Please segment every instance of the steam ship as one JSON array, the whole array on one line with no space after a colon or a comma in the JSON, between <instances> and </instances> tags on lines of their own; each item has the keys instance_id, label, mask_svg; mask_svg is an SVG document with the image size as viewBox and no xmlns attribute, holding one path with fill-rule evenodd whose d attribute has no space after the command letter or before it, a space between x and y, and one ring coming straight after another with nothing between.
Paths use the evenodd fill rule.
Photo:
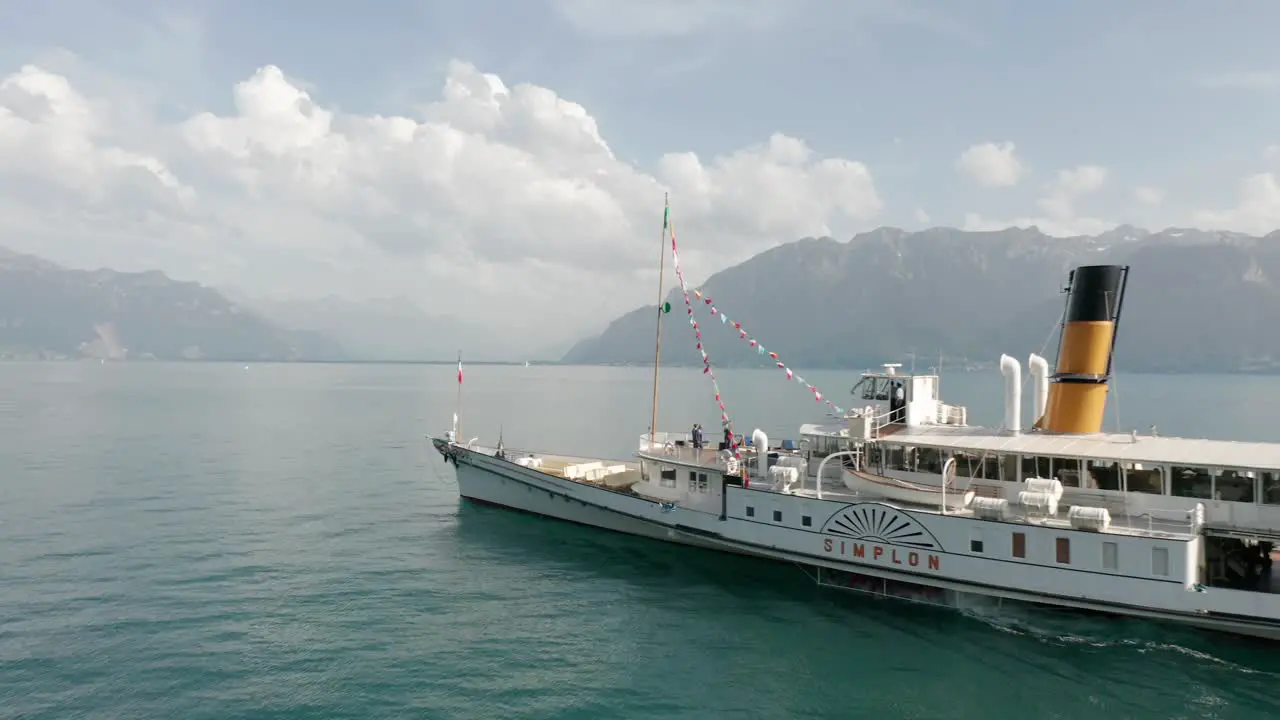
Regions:
<instances>
[{"instance_id":1,"label":"steam ship","mask_svg":"<svg viewBox=\"0 0 1280 720\"><path fill-rule=\"evenodd\" d=\"M799 441L774 442L758 429L743 446L696 447L688 433L649 432L640 436L635 458L623 461L513 451L458 441L453 430L431 442L455 469L459 494L470 500L655 539L799 564L820 583L873 594L956 605L975 595L1132 616L1263 638L1280 639L1280 586L1272 574L1272 550L1280 537L1280 443L1253 443L1101 432L1129 267L1101 265L1078 267L1070 273L1054 373L1042 356L1028 357L1034 417L1022 422L1022 364L1006 354L999 360L1005 388L1003 423L995 428L969 426L966 408L941 401L938 374L903 372L893 363L860 376L853 393L862 406L798 429Z\"/></svg>"}]
</instances>

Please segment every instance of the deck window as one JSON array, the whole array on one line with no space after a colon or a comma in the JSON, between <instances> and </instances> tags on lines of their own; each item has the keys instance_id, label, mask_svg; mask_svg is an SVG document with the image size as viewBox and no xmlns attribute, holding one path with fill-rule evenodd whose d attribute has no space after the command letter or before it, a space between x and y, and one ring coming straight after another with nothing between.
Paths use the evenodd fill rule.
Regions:
<instances>
[{"instance_id":1,"label":"deck window","mask_svg":"<svg viewBox=\"0 0 1280 720\"><path fill-rule=\"evenodd\" d=\"M1070 540L1067 538L1060 537L1056 539L1056 561L1061 564L1070 564Z\"/></svg>"},{"instance_id":2,"label":"deck window","mask_svg":"<svg viewBox=\"0 0 1280 720\"><path fill-rule=\"evenodd\" d=\"M1123 467L1126 491L1131 492L1160 495L1164 494L1163 470L1160 466L1150 467L1140 463L1125 463Z\"/></svg>"},{"instance_id":3,"label":"deck window","mask_svg":"<svg viewBox=\"0 0 1280 720\"><path fill-rule=\"evenodd\" d=\"M888 470L905 471L911 471L913 468L909 465L908 460L909 453L900 445L885 445L883 449L883 458L884 468Z\"/></svg>"},{"instance_id":4,"label":"deck window","mask_svg":"<svg viewBox=\"0 0 1280 720\"><path fill-rule=\"evenodd\" d=\"M981 533L981 531L975 530L971 532L970 547L970 552L975 553L984 553L984 545Z\"/></svg>"},{"instance_id":5,"label":"deck window","mask_svg":"<svg viewBox=\"0 0 1280 720\"><path fill-rule=\"evenodd\" d=\"M709 486L707 474L691 471L689 474L689 493L700 493L704 494L708 492Z\"/></svg>"},{"instance_id":6,"label":"deck window","mask_svg":"<svg viewBox=\"0 0 1280 720\"><path fill-rule=\"evenodd\" d=\"M1156 547L1152 549L1152 575L1156 576L1165 577L1169 576L1169 556L1167 547Z\"/></svg>"},{"instance_id":7,"label":"deck window","mask_svg":"<svg viewBox=\"0 0 1280 720\"><path fill-rule=\"evenodd\" d=\"M746 506L745 513L746 517L755 517L755 511L754 507L750 506Z\"/></svg>"},{"instance_id":8,"label":"deck window","mask_svg":"<svg viewBox=\"0 0 1280 720\"><path fill-rule=\"evenodd\" d=\"M1172 466L1170 475L1172 496L1206 499L1211 498L1212 475L1206 468L1181 466Z\"/></svg>"},{"instance_id":9,"label":"deck window","mask_svg":"<svg viewBox=\"0 0 1280 720\"><path fill-rule=\"evenodd\" d=\"M1019 471L1019 455L999 455L1000 480L1007 482L1020 482L1023 480Z\"/></svg>"},{"instance_id":10,"label":"deck window","mask_svg":"<svg viewBox=\"0 0 1280 720\"><path fill-rule=\"evenodd\" d=\"M773 518L774 522L782 522L782 512L778 510L773 510Z\"/></svg>"},{"instance_id":11,"label":"deck window","mask_svg":"<svg viewBox=\"0 0 1280 720\"><path fill-rule=\"evenodd\" d=\"M806 515L802 517L802 525L805 527L812 527L812 520L811 516Z\"/></svg>"},{"instance_id":12,"label":"deck window","mask_svg":"<svg viewBox=\"0 0 1280 720\"><path fill-rule=\"evenodd\" d=\"M1026 559L1026 538L1025 533L1017 532L1012 534L1012 557Z\"/></svg>"},{"instance_id":13,"label":"deck window","mask_svg":"<svg viewBox=\"0 0 1280 720\"><path fill-rule=\"evenodd\" d=\"M1255 472L1230 469L1224 469L1214 479L1213 495L1215 500L1250 503L1254 502Z\"/></svg>"},{"instance_id":14,"label":"deck window","mask_svg":"<svg viewBox=\"0 0 1280 720\"><path fill-rule=\"evenodd\" d=\"M980 455L958 452L955 454L957 478L1000 480L998 458L993 455Z\"/></svg>"},{"instance_id":15,"label":"deck window","mask_svg":"<svg viewBox=\"0 0 1280 720\"><path fill-rule=\"evenodd\" d=\"M1031 478L1053 478L1051 466L1051 458L1039 456L1023 456L1022 461L1022 479Z\"/></svg>"},{"instance_id":16,"label":"deck window","mask_svg":"<svg viewBox=\"0 0 1280 720\"><path fill-rule=\"evenodd\" d=\"M1261 495L1259 499L1261 503L1272 505L1280 505L1280 474L1272 471L1260 471L1256 473L1259 477L1261 485Z\"/></svg>"},{"instance_id":17,"label":"deck window","mask_svg":"<svg viewBox=\"0 0 1280 720\"><path fill-rule=\"evenodd\" d=\"M1081 461L1076 458L1052 458L1053 476L1057 478L1064 487L1082 487L1081 476ZM1118 489L1118 482L1115 488Z\"/></svg>"},{"instance_id":18,"label":"deck window","mask_svg":"<svg viewBox=\"0 0 1280 720\"><path fill-rule=\"evenodd\" d=\"M1114 542L1102 542L1102 564L1104 569L1109 570L1118 570L1118 545Z\"/></svg>"},{"instance_id":19,"label":"deck window","mask_svg":"<svg viewBox=\"0 0 1280 720\"><path fill-rule=\"evenodd\" d=\"M659 486L666 488L671 488L673 489L677 487L677 473L675 469L669 468L663 468L661 471Z\"/></svg>"},{"instance_id":20,"label":"deck window","mask_svg":"<svg viewBox=\"0 0 1280 720\"><path fill-rule=\"evenodd\" d=\"M916 453L916 471L935 474L941 474L944 460L940 451L935 448L921 447L915 449Z\"/></svg>"},{"instance_id":21,"label":"deck window","mask_svg":"<svg viewBox=\"0 0 1280 720\"><path fill-rule=\"evenodd\" d=\"M1110 490L1117 491L1121 490L1121 474L1119 462L1096 460L1087 460L1088 487L1103 490Z\"/></svg>"}]
</instances>

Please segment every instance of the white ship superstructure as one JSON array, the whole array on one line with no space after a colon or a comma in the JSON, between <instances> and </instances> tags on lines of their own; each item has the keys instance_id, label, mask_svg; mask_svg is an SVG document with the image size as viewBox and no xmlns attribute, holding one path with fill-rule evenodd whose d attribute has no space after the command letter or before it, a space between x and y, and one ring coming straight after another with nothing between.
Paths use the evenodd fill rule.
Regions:
<instances>
[{"instance_id":1,"label":"white ship superstructure","mask_svg":"<svg viewBox=\"0 0 1280 720\"><path fill-rule=\"evenodd\" d=\"M636 455L628 460L577 458L483 447L448 437L432 439L437 450L456 467L459 493L472 500L666 541L798 563L822 582L867 592L947 603L964 593L1159 619L1254 636L1280 638L1280 587L1273 583L1271 551L1280 534L1280 445L1100 432L1128 267L1088 265L1072 272L1055 373L1040 356L1029 356L1033 418L1022 422L1022 363L1004 355L1005 413L1001 428L970 427L965 408L942 402L938 374L903 372L894 364L862 375L853 392L859 407L799 429L796 438L775 442L758 429L740 446L695 447L690 433L651 433L640 436Z\"/></svg>"}]
</instances>

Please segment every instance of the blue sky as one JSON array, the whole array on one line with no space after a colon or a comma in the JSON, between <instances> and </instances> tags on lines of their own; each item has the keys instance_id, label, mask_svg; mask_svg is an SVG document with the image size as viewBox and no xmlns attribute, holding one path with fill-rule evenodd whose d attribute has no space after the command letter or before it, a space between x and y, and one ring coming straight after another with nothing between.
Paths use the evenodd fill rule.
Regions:
<instances>
[{"instance_id":1,"label":"blue sky","mask_svg":"<svg viewBox=\"0 0 1280 720\"><path fill-rule=\"evenodd\" d=\"M173 222L228 215L233 198L216 193L245 172L213 178L194 158L169 149L157 138L203 111L223 119L237 114L232 88L270 64L334 117L430 116L454 59L499 78L506 87L536 86L583 107L617 162L643 177L611 192L615 209L569 214L569 223L623 214L630 229L632 209L661 202L639 188L651 179L689 206L690 227L706 238L707 257L691 273L703 277L737 255L710 252L726 245L750 254L813 227L840 236L884 224L914 228L937 224L976 228L1035 223L1063 233L1096 231L1120 222L1146 226L1191 225L1263 232L1280 221L1280 194L1274 194L1280 139L1280 52L1273 50L1280 5L1251 0L1220 5L1186 0L1049 3L980 0L932 3L891 0L692 1L526 0L331 2L127 2L123 0L51 0L0 5L0 78L29 63L64 78L112 117L110 139L131 152L162 161L205 207ZM693 152L704 166L767 141L776 132L804 142L814 156L863 164L877 200L843 208L837 198L805 209L829 219L813 224L772 207L766 219L727 205L730 197L760 207L753 193L785 197L789 180L763 171L749 187L733 185L741 170L723 173L706 202L687 200L691 190L665 171L664 154ZM271 229L226 224L240 265L274 268L263 275L233 271L223 253L183 256L152 242L143 253L97 241L85 261L148 257L170 271L222 283L233 274L252 291L280 280L278 266L300 250L254 239ZM441 302L409 280L388 279L374 255L336 259L332 245L308 254L317 267L297 270L284 285L296 294L316 294L319 286L355 296L369 291L369 281L325 275L323 264L356 267L427 305ZM959 166L962 152L986 142L1009 151L1020 169L985 183ZM598 254L532 235L525 241L557 248L523 260L551 263L562 280L588 268L565 258ZM449 225L495 287L510 287L500 265L452 216ZM82 249L32 232L26 248L74 262ZM579 165L539 152L558 177ZM257 191L235 195L234 202L282 202ZM466 262L461 255L431 258L427 252L413 262ZM510 129L502 143L546 136ZM724 226L743 236L711 239ZM532 216L513 219L511 227L530 227ZM450 202L455 214L476 203Z\"/></svg>"}]
</instances>

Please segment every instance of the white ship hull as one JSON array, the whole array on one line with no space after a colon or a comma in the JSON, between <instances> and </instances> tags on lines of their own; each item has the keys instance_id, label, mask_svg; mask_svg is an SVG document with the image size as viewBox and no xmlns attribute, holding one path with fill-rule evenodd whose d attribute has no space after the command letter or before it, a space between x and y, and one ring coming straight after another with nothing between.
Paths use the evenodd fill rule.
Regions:
<instances>
[{"instance_id":1,"label":"white ship hull","mask_svg":"<svg viewBox=\"0 0 1280 720\"><path fill-rule=\"evenodd\" d=\"M455 466L460 496L472 501L636 536L798 564L820 576L836 571L844 580L825 584L875 594L951 605L968 595L1154 619L1243 635L1280 640L1280 623L1236 613L1233 617L1200 609L1221 599L1165 580L1162 587L1114 576L1102 578L1083 576L1056 568L1021 565L1015 574L1022 583L1030 581L1043 593L998 584L1001 577L1013 577L998 561L968 557L961 552L948 552L938 538L969 537L996 523L913 512L881 503L856 503L791 496L777 497L780 505L800 503L812 514L814 530L805 532L742 519L741 506L773 493L727 486L724 515L695 511L590 484L562 478L435 439L436 448ZM881 514L878 530L861 536L836 526L868 508ZM931 538L924 546L905 538L905 531L888 527L894 523L908 523ZM1099 582L1093 593L1115 599L1093 600L1079 590L1081 583ZM1206 592L1221 596L1224 591L1210 589ZM1026 577L1038 571L1040 580Z\"/></svg>"}]
</instances>

